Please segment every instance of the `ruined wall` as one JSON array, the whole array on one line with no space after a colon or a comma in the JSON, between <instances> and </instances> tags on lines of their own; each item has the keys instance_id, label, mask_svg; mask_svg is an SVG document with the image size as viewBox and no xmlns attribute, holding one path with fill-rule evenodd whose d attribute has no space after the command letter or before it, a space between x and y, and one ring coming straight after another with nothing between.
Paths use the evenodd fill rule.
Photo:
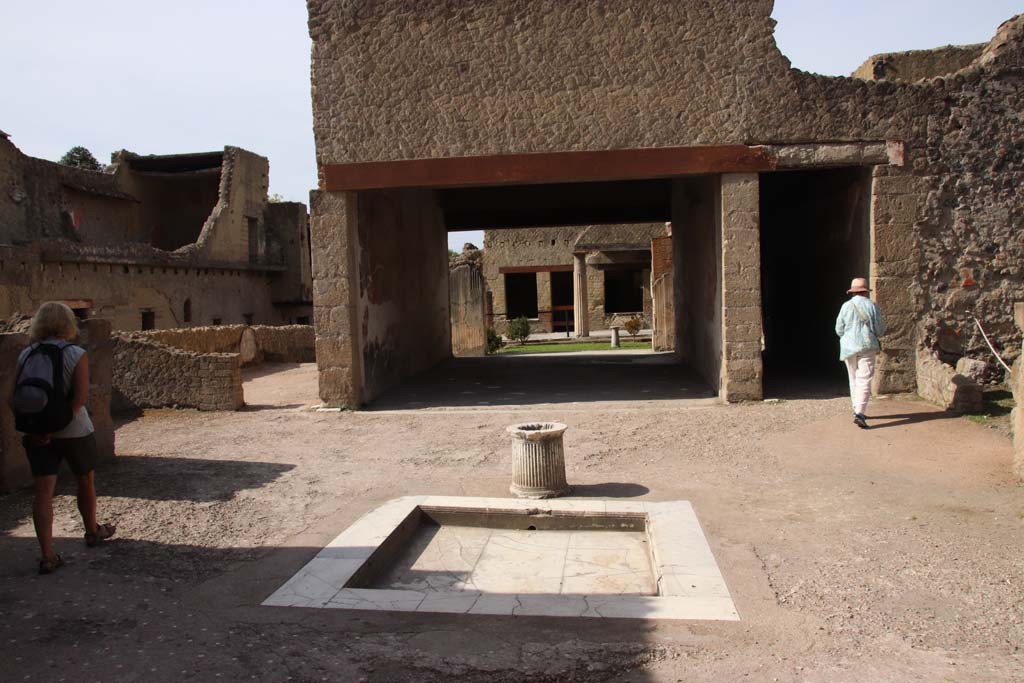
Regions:
<instances>
[{"instance_id":1,"label":"ruined wall","mask_svg":"<svg viewBox=\"0 0 1024 683\"><path fill-rule=\"evenodd\" d=\"M720 213L720 182L717 176L673 180L672 201L673 292L675 304L675 335L677 355L701 375L715 391L720 388L722 360L722 255Z\"/></svg>"},{"instance_id":2,"label":"ruined wall","mask_svg":"<svg viewBox=\"0 0 1024 683\"><path fill-rule=\"evenodd\" d=\"M271 298L277 304L312 305L312 282L309 237L309 219L306 205L296 202L269 202L265 208L265 222L269 231L268 235L280 251L280 259L286 268L287 277L276 277L271 281Z\"/></svg>"},{"instance_id":3,"label":"ruined wall","mask_svg":"<svg viewBox=\"0 0 1024 683\"><path fill-rule=\"evenodd\" d=\"M987 43L963 46L949 46L928 50L917 50L882 54L872 56L853 73L853 77L868 80L880 80L885 79L909 82L949 75L973 64L981 55Z\"/></svg>"},{"instance_id":4,"label":"ruined wall","mask_svg":"<svg viewBox=\"0 0 1024 683\"><path fill-rule=\"evenodd\" d=\"M196 242L204 225L218 202L221 183L222 169L205 169L201 171L173 173L134 173L133 193L140 201L140 228L148 243L160 249L171 251ZM248 258L222 258L228 260L244 261ZM221 224L222 229L227 229L226 225Z\"/></svg>"},{"instance_id":5,"label":"ruined wall","mask_svg":"<svg viewBox=\"0 0 1024 683\"><path fill-rule=\"evenodd\" d=\"M310 325L289 325L287 326L255 326L251 328L254 334L255 345L260 358L266 362L289 363L302 363L315 362L315 339L314 328Z\"/></svg>"},{"instance_id":6,"label":"ruined wall","mask_svg":"<svg viewBox=\"0 0 1024 683\"><path fill-rule=\"evenodd\" d=\"M204 224L196 244L197 251L205 257L215 261L236 262L250 262L250 220L260 236L260 257L255 262L264 261L266 238L266 228L264 214L269 184L269 165L266 158L236 147L225 147L224 163L220 178L218 201Z\"/></svg>"},{"instance_id":7,"label":"ruined wall","mask_svg":"<svg viewBox=\"0 0 1024 683\"><path fill-rule=\"evenodd\" d=\"M144 408L176 407L203 410L236 410L244 405L239 356L235 354L199 354L172 347L155 341L137 333L118 335L114 341L113 376L114 411L126 412Z\"/></svg>"},{"instance_id":8,"label":"ruined wall","mask_svg":"<svg viewBox=\"0 0 1024 683\"><path fill-rule=\"evenodd\" d=\"M92 316L110 319L116 330L141 330L143 309L154 312L156 328L209 324L218 318L222 324L243 323L245 314L251 314L255 323L284 323L283 315L270 301L271 278L266 272L240 269L194 267L186 262L182 265L143 265L133 261L118 262L117 257L95 258L79 255L51 254L37 245L24 248L0 246L0 318L9 317L13 312L31 313L42 303L49 300L87 300L92 302ZM185 320L185 301L191 302L192 322ZM47 260L67 258L75 260Z\"/></svg>"},{"instance_id":9,"label":"ruined wall","mask_svg":"<svg viewBox=\"0 0 1024 683\"><path fill-rule=\"evenodd\" d=\"M247 328L243 325L224 325L222 326L205 326L189 328L178 328L155 330L141 332L133 336L139 338L146 338L162 344L174 347L178 349L200 354L219 353L239 353L239 348L243 332Z\"/></svg>"},{"instance_id":10,"label":"ruined wall","mask_svg":"<svg viewBox=\"0 0 1024 683\"><path fill-rule=\"evenodd\" d=\"M114 432L110 406L112 386L113 346L110 336L110 326L108 321L90 320L80 323L78 343L87 350L90 373L89 399L86 406L94 425L99 456L103 460L114 457ZM0 404L0 491L8 491L31 484L31 474L21 441L21 436L14 430L14 417L7 403L4 399ZM21 351L30 344L29 335L22 333L0 334L0 396L10 396L13 391L17 367L16 360Z\"/></svg>"},{"instance_id":11,"label":"ruined wall","mask_svg":"<svg viewBox=\"0 0 1024 683\"><path fill-rule=\"evenodd\" d=\"M447 233L436 194L430 191L403 190L359 193L358 255L359 303L364 402L371 400L396 383L431 367L451 355L451 334L449 309Z\"/></svg>"},{"instance_id":12,"label":"ruined wall","mask_svg":"<svg viewBox=\"0 0 1024 683\"><path fill-rule=\"evenodd\" d=\"M1007 22L973 65L948 77L913 83L822 77L792 69L773 41L772 0L677 2L592 3L586 0L511 0L456 5L444 0L425 0L412 8L401 0L311 0L309 28L313 41L313 102L319 164L365 161L574 150L593 150L735 143L772 144L844 140L900 140L905 142L905 167L888 170L892 177L914 176L920 183L915 197L875 196L875 228L914 202L923 208L911 223L897 222L904 242L920 245L920 259L902 258L905 276L878 275L876 291L884 310L904 313L923 324L911 334L936 349L944 329L954 330L962 341L956 352L983 359L983 343L971 331L970 314L979 312L1003 352L1015 358L1020 349L1008 311L1013 301L1024 296L1023 194L1017 191L1024 179L1024 119L1020 118L1023 19ZM377 83L415 82L416 88L379 88ZM905 376L887 384L893 390L912 386ZM914 364L911 351L900 348L902 367Z\"/></svg>"},{"instance_id":13,"label":"ruined wall","mask_svg":"<svg viewBox=\"0 0 1024 683\"><path fill-rule=\"evenodd\" d=\"M482 356L486 354L486 327L485 323L486 285L480 268L468 263L459 263L449 268L449 293L450 303L452 352L454 356Z\"/></svg>"},{"instance_id":14,"label":"ruined wall","mask_svg":"<svg viewBox=\"0 0 1024 683\"><path fill-rule=\"evenodd\" d=\"M935 353L925 349L917 349L916 372L917 392L920 397L945 409L958 413L979 412L983 406L983 387L967 374L963 367L970 359L961 359L959 366L955 368L942 362Z\"/></svg>"}]
</instances>

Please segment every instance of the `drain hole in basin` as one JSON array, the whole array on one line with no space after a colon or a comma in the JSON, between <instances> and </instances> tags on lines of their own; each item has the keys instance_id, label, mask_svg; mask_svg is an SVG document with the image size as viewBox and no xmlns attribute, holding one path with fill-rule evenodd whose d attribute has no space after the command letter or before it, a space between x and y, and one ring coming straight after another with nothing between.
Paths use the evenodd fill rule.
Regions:
<instances>
[{"instance_id":1,"label":"drain hole in basin","mask_svg":"<svg viewBox=\"0 0 1024 683\"><path fill-rule=\"evenodd\" d=\"M527 530L533 531L537 530L536 526L534 525L529 525L527 528Z\"/></svg>"}]
</instances>

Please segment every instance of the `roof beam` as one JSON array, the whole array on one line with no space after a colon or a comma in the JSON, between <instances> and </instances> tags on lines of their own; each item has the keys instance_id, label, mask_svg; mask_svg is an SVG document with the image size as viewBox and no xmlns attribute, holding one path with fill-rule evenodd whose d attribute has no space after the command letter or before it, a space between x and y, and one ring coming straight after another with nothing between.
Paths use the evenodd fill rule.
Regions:
<instances>
[{"instance_id":1,"label":"roof beam","mask_svg":"<svg viewBox=\"0 0 1024 683\"><path fill-rule=\"evenodd\" d=\"M450 188L484 186L634 180L715 173L748 173L775 170L776 157L763 148L742 145L711 146L517 154L321 165L321 189L329 192L405 188Z\"/></svg>"}]
</instances>

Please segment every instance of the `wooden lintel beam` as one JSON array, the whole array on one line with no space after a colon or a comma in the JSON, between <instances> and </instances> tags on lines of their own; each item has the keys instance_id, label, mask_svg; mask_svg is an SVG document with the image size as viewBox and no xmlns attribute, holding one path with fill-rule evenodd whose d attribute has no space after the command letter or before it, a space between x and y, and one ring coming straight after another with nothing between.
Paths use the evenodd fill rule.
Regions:
<instances>
[{"instance_id":1,"label":"wooden lintel beam","mask_svg":"<svg viewBox=\"0 0 1024 683\"><path fill-rule=\"evenodd\" d=\"M573 271L573 264L567 265L539 266L509 266L499 267L499 274L516 273L562 272L569 272Z\"/></svg>"},{"instance_id":2,"label":"wooden lintel beam","mask_svg":"<svg viewBox=\"0 0 1024 683\"><path fill-rule=\"evenodd\" d=\"M321 167L321 189L328 192L399 188L451 188L481 186L634 180L715 173L750 173L774 170L777 157L764 148L741 145L712 146L518 154L337 164L326 164Z\"/></svg>"}]
</instances>

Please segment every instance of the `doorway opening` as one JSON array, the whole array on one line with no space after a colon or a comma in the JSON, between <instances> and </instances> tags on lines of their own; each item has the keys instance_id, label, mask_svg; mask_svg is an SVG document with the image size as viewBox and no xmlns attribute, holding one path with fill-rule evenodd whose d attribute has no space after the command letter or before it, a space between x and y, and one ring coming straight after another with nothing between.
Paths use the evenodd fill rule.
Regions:
<instances>
[{"instance_id":1,"label":"doorway opening","mask_svg":"<svg viewBox=\"0 0 1024 683\"><path fill-rule=\"evenodd\" d=\"M551 282L552 321L553 331L568 332L574 330L574 310L573 277L572 272L563 271L559 272L550 272Z\"/></svg>"},{"instance_id":2,"label":"doorway opening","mask_svg":"<svg viewBox=\"0 0 1024 683\"><path fill-rule=\"evenodd\" d=\"M507 304L507 316L509 320L520 317L525 317L529 319L536 319L538 315L537 282L537 273L507 273L504 275L505 281Z\"/></svg>"},{"instance_id":3,"label":"doorway opening","mask_svg":"<svg viewBox=\"0 0 1024 683\"><path fill-rule=\"evenodd\" d=\"M760 176L762 299L764 344L763 357L765 396L806 395L811 392L837 395L846 392L846 371L838 361L838 342L834 329L835 319L852 277L867 277L870 263L870 169L858 167L824 170L765 173Z\"/></svg>"}]
</instances>

